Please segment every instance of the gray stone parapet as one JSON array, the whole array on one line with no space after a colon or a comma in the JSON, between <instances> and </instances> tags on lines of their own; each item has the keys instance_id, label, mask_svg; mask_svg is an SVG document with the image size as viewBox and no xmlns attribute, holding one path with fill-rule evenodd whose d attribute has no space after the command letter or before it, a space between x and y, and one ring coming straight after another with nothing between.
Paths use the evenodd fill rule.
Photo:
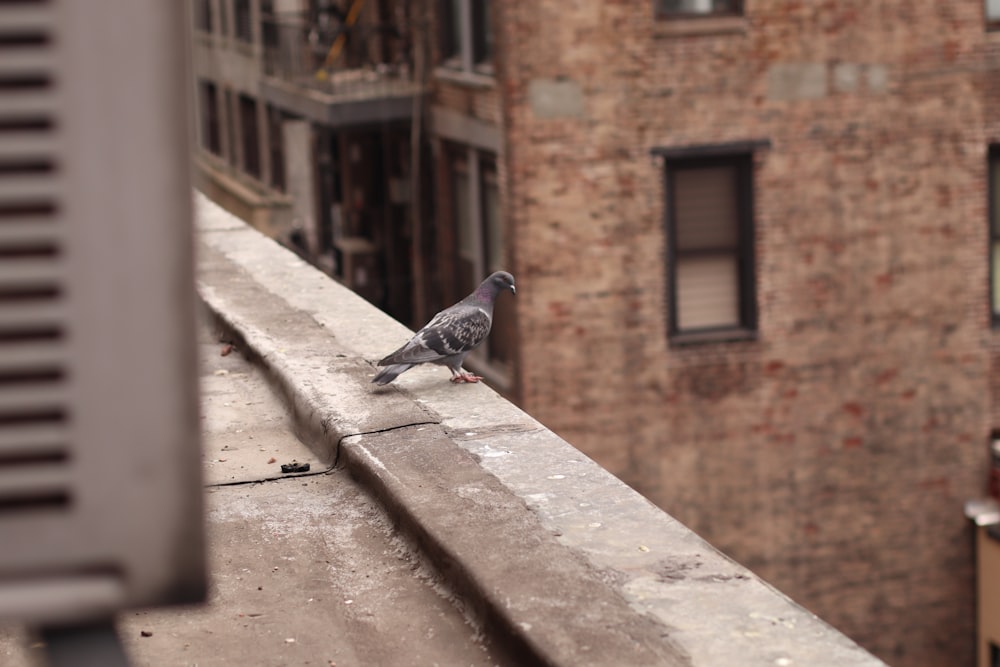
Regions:
<instances>
[{"instance_id":1,"label":"gray stone parapet","mask_svg":"<svg viewBox=\"0 0 1000 667\"><path fill-rule=\"evenodd\" d=\"M370 383L375 361L405 341L411 332L353 293L197 194L199 293L207 307L269 375L287 401L301 436L321 460L343 466L364 484L427 555L484 629L488 640L519 664L579 665L670 665L764 667L866 667L885 664L719 551L532 418L484 385L452 385L442 367L418 367L380 390Z\"/></svg>"}]
</instances>

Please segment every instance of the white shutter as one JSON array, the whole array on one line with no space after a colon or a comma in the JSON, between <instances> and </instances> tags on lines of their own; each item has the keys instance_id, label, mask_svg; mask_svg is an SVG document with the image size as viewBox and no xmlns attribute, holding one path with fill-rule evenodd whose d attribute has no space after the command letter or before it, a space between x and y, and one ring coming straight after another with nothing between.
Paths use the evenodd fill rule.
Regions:
<instances>
[{"instance_id":1,"label":"white shutter","mask_svg":"<svg viewBox=\"0 0 1000 667\"><path fill-rule=\"evenodd\" d=\"M736 258L730 255L715 257L697 257L678 259L676 269L678 303L677 308L678 328L682 330L739 325L738 275Z\"/></svg>"},{"instance_id":2,"label":"white shutter","mask_svg":"<svg viewBox=\"0 0 1000 667\"><path fill-rule=\"evenodd\" d=\"M193 293L188 162L184 4L157 0L0 2L0 617L49 622L106 615L123 606L200 599L204 586L197 392L193 332Z\"/></svg>"}]
</instances>

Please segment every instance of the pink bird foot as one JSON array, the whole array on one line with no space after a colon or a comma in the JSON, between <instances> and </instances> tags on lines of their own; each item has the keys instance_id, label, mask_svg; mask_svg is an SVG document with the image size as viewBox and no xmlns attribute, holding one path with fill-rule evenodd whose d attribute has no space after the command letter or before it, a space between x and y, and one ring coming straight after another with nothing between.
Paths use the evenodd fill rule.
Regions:
<instances>
[{"instance_id":1,"label":"pink bird foot","mask_svg":"<svg viewBox=\"0 0 1000 667\"><path fill-rule=\"evenodd\" d=\"M470 374L459 374L452 377L451 380L452 383L477 383L484 378L483 377Z\"/></svg>"}]
</instances>

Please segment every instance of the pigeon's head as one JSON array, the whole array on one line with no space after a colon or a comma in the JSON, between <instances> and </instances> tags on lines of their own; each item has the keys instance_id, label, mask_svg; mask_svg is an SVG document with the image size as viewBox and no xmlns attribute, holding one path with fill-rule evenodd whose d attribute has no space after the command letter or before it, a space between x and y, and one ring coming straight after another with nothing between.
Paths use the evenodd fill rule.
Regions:
<instances>
[{"instance_id":1,"label":"pigeon's head","mask_svg":"<svg viewBox=\"0 0 1000 667\"><path fill-rule=\"evenodd\" d=\"M512 294L516 294L514 277L510 273L503 271L498 271L487 277L476 291L476 295L482 298L486 298L491 301L495 299L498 294L505 289L509 289Z\"/></svg>"},{"instance_id":2,"label":"pigeon's head","mask_svg":"<svg viewBox=\"0 0 1000 667\"><path fill-rule=\"evenodd\" d=\"M512 294L516 294L516 290L514 278L510 273L503 271L499 271L492 274L488 279L495 287L495 292L498 293L504 289L509 289Z\"/></svg>"}]
</instances>

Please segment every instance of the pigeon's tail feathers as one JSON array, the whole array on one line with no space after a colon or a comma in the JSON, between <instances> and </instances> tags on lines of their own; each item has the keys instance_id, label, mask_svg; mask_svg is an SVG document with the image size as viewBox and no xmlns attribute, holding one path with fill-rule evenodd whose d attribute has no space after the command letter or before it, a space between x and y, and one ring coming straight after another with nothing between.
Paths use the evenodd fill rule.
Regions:
<instances>
[{"instance_id":1,"label":"pigeon's tail feathers","mask_svg":"<svg viewBox=\"0 0 1000 667\"><path fill-rule=\"evenodd\" d=\"M385 385L390 383L398 377L402 373L412 368L413 364L395 364L383 368L372 380L373 383L380 385Z\"/></svg>"}]
</instances>

